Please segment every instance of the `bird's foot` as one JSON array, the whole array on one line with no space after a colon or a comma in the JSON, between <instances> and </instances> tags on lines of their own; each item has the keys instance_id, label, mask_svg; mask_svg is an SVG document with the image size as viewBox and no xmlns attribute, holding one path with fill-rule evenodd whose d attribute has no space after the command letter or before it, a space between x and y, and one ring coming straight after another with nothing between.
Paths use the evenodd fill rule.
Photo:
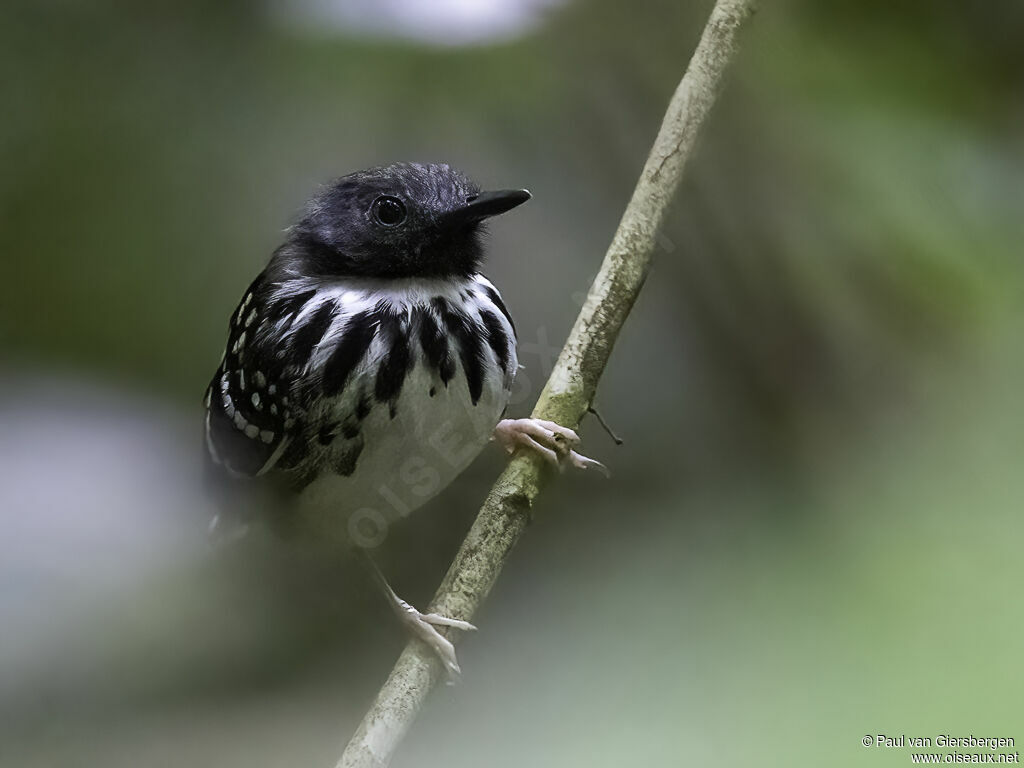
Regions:
<instances>
[{"instance_id":1,"label":"bird's foot","mask_svg":"<svg viewBox=\"0 0 1024 768\"><path fill-rule=\"evenodd\" d=\"M450 618L434 613L422 613L414 607L391 592L392 606L399 618L410 630L414 635L424 641L440 658L448 674L448 683L452 684L461 674L453 643L435 628L439 626L455 628L464 631L477 630L474 625L466 621Z\"/></svg>"},{"instance_id":2,"label":"bird's foot","mask_svg":"<svg viewBox=\"0 0 1024 768\"><path fill-rule=\"evenodd\" d=\"M453 684L462 672L457 661L453 643L436 629L437 626L449 627L465 631L477 630L475 626L467 621L447 617L434 613L422 613L396 594L366 549L357 548L389 603L401 622L407 626L413 635L424 641L438 656L442 662L448 675L448 684Z\"/></svg>"},{"instance_id":3,"label":"bird's foot","mask_svg":"<svg viewBox=\"0 0 1024 768\"><path fill-rule=\"evenodd\" d=\"M520 448L538 452L547 462L561 471L568 465L581 469L596 469L606 476L610 476L609 470L601 463L580 454L573 449L580 444L580 438L574 431L550 421L531 418L501 420L495 428L493 437L510 455Z\"/></svg>"}]
</instances>

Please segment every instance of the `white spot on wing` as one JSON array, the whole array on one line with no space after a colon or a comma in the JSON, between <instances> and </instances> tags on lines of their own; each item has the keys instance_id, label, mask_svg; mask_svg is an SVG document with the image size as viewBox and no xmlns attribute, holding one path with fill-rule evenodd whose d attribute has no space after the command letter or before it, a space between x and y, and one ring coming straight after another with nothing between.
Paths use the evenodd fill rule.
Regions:
<instances>
[{"instance_id":1,"label":"white spot on wing","mask_svg":"<svg viewBox=\"0 0 1024 768\"><path fill-rule=\"evenodd\" d=\"M213 441L211 431L211 419L210 414L208 411L205 418L205 435L207 448L212 460L217 464L221 464L222 462Z\"/></svg>"}]
</instances>

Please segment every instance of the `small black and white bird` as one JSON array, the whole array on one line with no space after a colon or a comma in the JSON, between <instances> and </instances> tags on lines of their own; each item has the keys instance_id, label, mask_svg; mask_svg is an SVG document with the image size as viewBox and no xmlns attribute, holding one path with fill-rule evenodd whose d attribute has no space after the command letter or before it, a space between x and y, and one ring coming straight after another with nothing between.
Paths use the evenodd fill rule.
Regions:
<instances>
[{"instance_id":1,"label":"small black and white bird","mask_svg":"<svg viewBox=\"0 0 1024 768\"><path fill-rule=\"evenodd\" d=\"M250 285L231 318L225 353L206 393L205 437L211 475L222 485L245 489L268 484L285 491L288 515L320 530L339 532L350 542L364 548L379 544L387 526L433 497L467 467L493 435L510 453L519 448L535 450L556 466L602 467L574 451L577 434L550 422L528 419L502 420L518 365L514 324L495 286L481 274L483 221L528 201L527 190L484 191L447 165L400 163L343 176L314 197L265 268ZM454 649L434 625L473 629L469 623L420 612L397 597L380 576L385 592L401 618L437 651L451 674L459 673ZM214 531L227 525L222 515L212 522Z\"/></svg>"}]
</instances>

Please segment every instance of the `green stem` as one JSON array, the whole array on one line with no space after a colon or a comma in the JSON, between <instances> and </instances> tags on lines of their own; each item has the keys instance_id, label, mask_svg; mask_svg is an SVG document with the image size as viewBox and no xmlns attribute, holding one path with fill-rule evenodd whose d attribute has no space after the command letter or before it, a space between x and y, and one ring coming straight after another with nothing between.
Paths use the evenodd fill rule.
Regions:
<instances>
[{"instance_id":1,"label":"green stem","mask_svg":"<svg viewBox=\"0 0 1024 768\"><path fill-rule=\"evenodd\" d=\"M574 429L591 406L599 380L615 342L645 280L657 243L656 235L668 211L701 128L715 100L727 65L735 53L737 32L754 11L755 0L718 0L685 74L671 100L649 156L599 272L532 414ZM491 490L428 610L469 621L491 590L511 550L526 527L533 504L549 472L541 459L533 455L519 454L512 459ZM444 673L435 654L415 639L407 645L337 764L337 768L380 768L387 765L429 694Z\"/></svg>"}]
</instances>

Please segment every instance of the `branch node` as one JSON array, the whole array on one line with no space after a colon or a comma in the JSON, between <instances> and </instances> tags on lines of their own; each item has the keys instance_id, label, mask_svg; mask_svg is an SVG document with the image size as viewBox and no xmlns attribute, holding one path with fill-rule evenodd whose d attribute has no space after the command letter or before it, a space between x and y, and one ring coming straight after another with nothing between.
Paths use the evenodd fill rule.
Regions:
<instances>
[{"instance_id":1,"label":"branch node","mask_svg":"<svg viewBox=\"0 0 1024 768\"><path fill-rule=\"evenodd\" d=\"M588 413L593 414L601 425L617 446L621 446L624 442L623 439L619 438L612 430L606 421L592 404L588 409Z\"/></svg>"}]
</instances>

